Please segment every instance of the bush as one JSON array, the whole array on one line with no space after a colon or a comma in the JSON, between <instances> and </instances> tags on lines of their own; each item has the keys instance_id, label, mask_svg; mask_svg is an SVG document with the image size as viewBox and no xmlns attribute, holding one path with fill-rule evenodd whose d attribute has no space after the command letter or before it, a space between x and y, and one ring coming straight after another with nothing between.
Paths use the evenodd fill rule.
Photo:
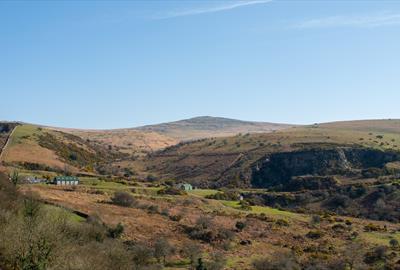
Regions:
<instances>
[{"instance_id":1,"label":"bush","mask_svg":"<svg viewBox=\"0 0 400 270\"><path fill-rule=\"evenodd\" d=\"M389 242L390 246L393 248L398 248L399 247L399 243L398 240L394 239L391 239Z\"/></svg>"},{"instance_id":2,"label":"bush","mask_svg":"<svg viewBox=\"0 0 400 270\"><path fill-rule=\"evenodd\" d=\"M184 217L180 214L176 214L178 215L173 215L169 216L170 220L177 222L178 222Z\"/></svg>"},{"instance_id":3,"label":"bush","mask_svg":"<svg viewBox=\"0 0 400 270\"><path fill-rule=\"evenodd\" d=\"M108 231L108 236L112 238L119 238L122 234L124 230L124 228L122 224L120 223L118 223L115 228L109 228Z\"/></svg>"},{"instance_id":4,"label":"bush","mask_svg":"<svg viewBox=\"0 0 400 270\"><path fill-rule=\"evenodd\" d=\"M155 176L151 174L149 174L146 178L146 180L150 182L154 182L158 180L159 179Z\"/></svg>"},{"instance_id":5,"label":"bush","mask_svg":"<svg viewBox=\"0 0 400 270\"><path fill-rule=\"evenodd\" d=\"M252 209L252 208L249 203L249 202L242 200L241 202L240 200L239 206L240 204L240 209L246 211L251 211Z\"/></svg>"},{"instance_id":6,"label":"bush","mask_svg":"<svg viewBox=\"0 0 400 270\"><path fill-rule=\"evenodd\" d=\"M209 270L220 270L224 269L225 266L227 261L226 260L223 254L218 253L214 253L212 257L212 260L206 263L206 269Z\"/></svg>"},{"instance_id":7,"label":"bush","mask_svg":"<svg viewBox=\"0 0 400 270\"><path fill-rule=\"evenodd\" d=\"M208 195L205 197L208 199L221 200L225 200L234 201L238 200L240 194L236 191L232 191L231 190L223 192L218 192L214 194Z\"/></svg>"},{"instance_id":8,"label":"bush","mask_svg":"<svg viewBox=\"0 0 400 270\"><path fill-rule=\"evenodd\" d=\"M326 202L325 201L325 206L326 206L331 209L337 209L341 208L345 209L346 208L350 205L351 201L347 196L341 195L336 195L330 199Z\"/></svg>"},{"instance_id":9,"label":"bush","mask_svg":"<svg viewBox=\"0 0 400 270\"><path fill-rule=\"evenodd\" d=\"M156 214L160 212L159 207L158 205L149 205L147 208L148 213L152 214Z\"/></svg>"},{"instance_id":10,"label":"bush","mask_svg":"<svg viewBox=\"0 0 400 270\"><path fill-rule=\"evenodd\" d=\"M242 231L247 225L245 222L241 221L237 221L235 225L235 226L238 231Z\"/></svg>"},{"instance_id":11,"label":"bush","mask_svg":"<svg viewBox=\"0 0 400 270\"><path fill-rule=\"evenodd\" d=\"M131 247L130 248L133 254L133 261L135 264L135 265L139 267L139 269L144 266L149 265L153 257L153 253L152 249L151 249L145 245L141 244L136 244Z\"/></svg>"},{"instance_id":12,"label":"bush","mask_svg":"<svg viewBox=\"0 0 400 270\"><path fill-rule=\"evenodd\" d=\"M126 192L125 192L117 191L119 192L115 192L113 197L111 198L112 202L113 203L120 206L129 207L133 206L136 202L136 201L133 196Z\"/></svg>"},{"instance_id":13,"label":"bush","mask_svg":"<svg viewBox=\"0 0 400 270\"><path fill-rule=\"evenodd\" d=\"M205 243L220 242L230 240L234 237L234 233L231 230L223 228L219 228L214 224L210 218L204 216L200 216L196 222L195 226L191 227L186 227L186 231L190 238L204 241Z\"/></svg>"},{"instance_id":14,"label":"bush","mask_svg":"<svg viewBox=\"0 0 400 270\"><path fill-rule=\"evenodd\" d=\"M278 219L275 223L279 226L283 227L287 227L289 226L289 222L287 220L283 219Z\"/></svg>"},{"instance_id":15,"label":"bush","mask_svg":"<svg viewBox=\"0 0 400 270\"><path fill-rule=\"evenodd\" d=\"M378 246L373 250L367 253L366 253L365 257L364 262L368 264L374 264L385 260L387 255L387 247L383 246Z\"/></svg>"},{"instance_id":16,"label":"bush","mask_svg":"<svg viewBox=\"0 0 400 270\"><path fill-rule=\"evenodd\" d=\"M187 195L187 192L183 190L172 187L167 187L169 188L162 189L157 192L160 195Z\"/></svg>"},{"instance_id":17,"label":"bush","mask_svg":"<svg viewBox=\"0 0 400 270\"><path fill-rule=\"evenodd\" d=\"M376 225L371 223L364 226L364 231L367 232L373 232L380 231L383 229L378 225Z\"/></svg>"},{"instance_id":18,"label":"bush","mask_svg":"<svg viewBox=\"0 0 400 270\"><path fill-rule=\"evenodd\" d=\"M267 258L261 258L254 260L252 264L255 270L297 270L301 269L293 253L289 252L291 253L277 253L273 255L273 259Z\"/></svg>"},{"instance_id":19,"label":"bush","mask_svg":"<svg viewBox=\"0 0 400 270\"><path fill-rule=\"evenodd\" d=\"M307 237L311 239L315 239L313 240L317 239L322 238L324 234L322 231L316 230L314 230L309 232L306 234L306 238Z\"/></svg>"}]
</instances>

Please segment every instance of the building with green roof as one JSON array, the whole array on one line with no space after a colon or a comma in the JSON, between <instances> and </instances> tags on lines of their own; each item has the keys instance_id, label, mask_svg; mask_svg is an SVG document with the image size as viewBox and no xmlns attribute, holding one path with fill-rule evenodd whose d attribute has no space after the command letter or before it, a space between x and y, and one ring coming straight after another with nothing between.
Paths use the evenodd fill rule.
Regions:
<instances>
[{"instance_id":1,"label":"building with green roof","mask_svg":"<svg viewBox=\"0 0 400 270\"><path fill-rule=\"evenodd\" d=\"M79 178L74 176L58 176L54 178L53 183L57 185L78 185L79 183Z\"/></svg>"}]
</instances>

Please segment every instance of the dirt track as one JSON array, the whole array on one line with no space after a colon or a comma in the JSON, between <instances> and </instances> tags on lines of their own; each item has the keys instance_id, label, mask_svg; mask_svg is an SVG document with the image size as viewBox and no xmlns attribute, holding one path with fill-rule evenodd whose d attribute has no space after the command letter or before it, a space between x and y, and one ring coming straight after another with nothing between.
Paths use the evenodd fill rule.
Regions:
<instances>
[{"instance_id":1,"label":"dirt track","mask_svg":"<svg viewBox=\"0 0 400 270\"><path fill-rule=\"evenodd\" d=\"M13 128L13 129L7 137L6 142L2 148L0 150L0 163L2 163L3 159L3 155L5 151L4 151L7 147L10 141L10 139L16 129L16 127Z\"/></svg>"}]
</instances>

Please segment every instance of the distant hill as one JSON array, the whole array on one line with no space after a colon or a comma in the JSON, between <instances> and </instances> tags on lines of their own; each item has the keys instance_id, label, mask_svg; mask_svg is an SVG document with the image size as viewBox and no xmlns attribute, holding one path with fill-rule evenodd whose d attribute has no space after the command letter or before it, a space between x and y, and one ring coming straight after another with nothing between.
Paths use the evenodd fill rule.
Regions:
<instances>
[{"instance_id":1,"label":"distant hill","mask_svg":"<svg viewBox=\"0 0 400 270\"><path fill-rule=\"evenodd\" d=\"M380 132L389 133L400 133L400 119L383 119L381 120L362 120L346 121L342 121L326 123L319 124L319 126L327 128L340 129L350 130L357 131Z\"/></svg>"},{"instance_id":2,"label":"distant hill","mask_svg":"<svg viewBox=\"0 0 400 270\"><path fill-rule=\"evenodd\" d=\"M232 136L241 133L267 133L291 127L291 125L257 122L251 122L224 118L204 116L174 122L151 125L141 127L109 130L93 130L75 129L55 128L57 130L73 134L87 140L93 141L115 149L123 153L140 155L159 150L176 144L182 141L187 141L212 137L217 137Z\"/></svg>"},{"instance_id":3,"label":"distant hill","mask_svg":"<svg viewBox=\"0 0 400 270\"><path fill-rule=\"evenodd\" d=\"M293 125L282 124L263 122L256 122L244 121L226 118L205 116L203 116L179 121L145 126L137 128L137 130L156 132L178 140L189 140L212 137L217 137L232 136L241 133L267 133L292 127Z\"/></svg>"},{"instance_id":4,"label":"distant hill","mask_svg":"<svg viewBox=\"0 0 400 270\"><path fill-rule=\"evenodd\" d=\"M20 124L10 138L10 142L4 150L2 161L9 166L15 166L30 169L63 171L65 167L76 173L97 173L105 174L127 173L118 168L112 168L112 163L124 160L126 164L132 159L178 144L179 142L212 137L229 136L241 133L264 133L279 130L291 126L269 123L249 122L223 118L211 117L198 117L191 119L144 127L108 130L92 130L50 127L30 124ZM4 145L11 128L9 132L5 133L0 143Z\"/></svg>"}]
</instances>

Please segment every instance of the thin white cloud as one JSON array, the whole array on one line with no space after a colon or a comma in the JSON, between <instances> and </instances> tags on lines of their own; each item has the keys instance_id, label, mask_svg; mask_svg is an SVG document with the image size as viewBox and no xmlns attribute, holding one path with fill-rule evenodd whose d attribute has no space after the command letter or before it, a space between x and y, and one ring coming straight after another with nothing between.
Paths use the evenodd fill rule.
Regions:
<instances>
[{"instance_id":1,"label":"thin white cloud","mask_svg":"<svg viewBox=\"0 0 400 270\"><path fill-rule=\"evenodd\" d=\"M197 15L209 13L214 13L233 9L245 6L268 3L268 2L272 2L274 0L247 0L245 1L233 1L227 2L221 5L210 7L199 8L195 8L177 11L173 11L163 15L155 17L155 19L165 19L179 17Z\"/></svg>"},{"instance_id":2,"label":"thin white cloud","mask_svg":"<svg viewBox=\"0 0 400 270\"><path fill-rule=\"evenodd\" d=\"M324 28L347 27L375 27L395 25L400 25L400 13L391 13L386 12L382 13L368 15L360 15L338 16L334 16L322 18L308 20L294 25L293 28L300 28L304 29L309 28Z\"/></svg>"}]
</instances>

